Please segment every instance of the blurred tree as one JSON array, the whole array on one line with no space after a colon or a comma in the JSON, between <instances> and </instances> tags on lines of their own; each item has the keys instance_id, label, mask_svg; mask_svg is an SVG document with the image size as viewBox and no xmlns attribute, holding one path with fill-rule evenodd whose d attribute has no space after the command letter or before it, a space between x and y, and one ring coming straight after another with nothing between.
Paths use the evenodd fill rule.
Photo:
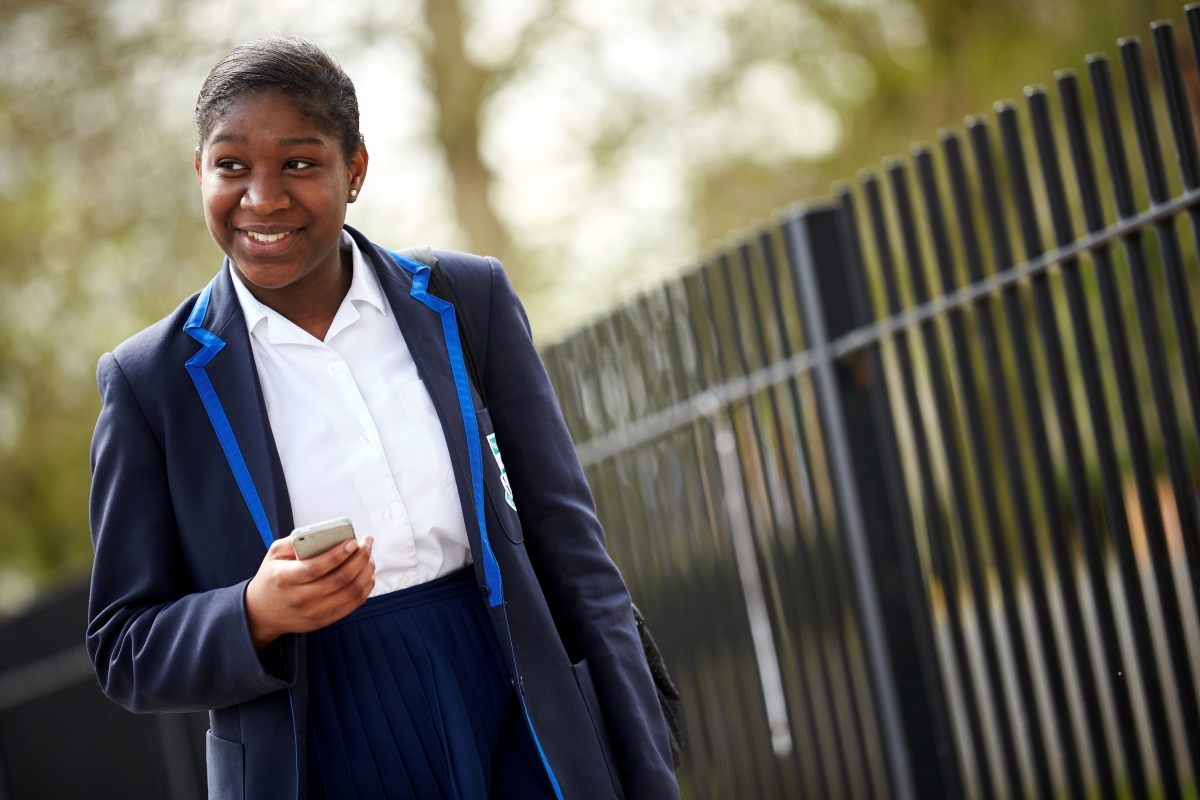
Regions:
<instances>
[{"instance_id":1,"label":"blurred tree","mask_svg":"<svg viewBox=\"0 0 1200 800\"><path fill-rule=\"evenodd\" d=\"M542 339L565 331L629 291L684 266L700 244L798 198L824 193L828 183L932 133L1052 75L1161 16L1181 20L1180 0L616 0L600 4L561 0L411 0L409 4L343 9L345 17L392 19L341 43L347 52L370 39L398 49L418 43L435 120L430 126L431 149L444 155L454 214L474 250L504 257ZM87 568L87 451L98 403L92 373L97 355L162 315L203 283L221 257L204 230L180 108L190 106L199 78L232 43L288 26L291 16L275 5L241 27L198 0L9 0L0 6L0 613L6 577L18 572L42 580ZM297 8L326 9L314 0L286 0Z\"/></svg>"},{"instance_id":2,"label":"blurred tree","mask_svg":"<svg viewBox=\"0 0 1200 800\"><path fill-rule=\"evenodd\" d=\"M493 173L484 163L480 150L480 114L494 70L479 66L468 58L465 51L463 15L457 0L425 0L425 20L433 41L426 49L426 59L438 112L437 137L444 150L454 186L453 194L460 224L467 230L471 251L503 258L507 255L508 233L493 210L491 196Z\"/></svg>"},{"instance_id":3,"label":"blurred tree","mask_svg":"<svg viewBox=\"0 0 1200 800\"><path fill-rule=\"evenodd\" d=\"M495 211L495 170L485 161L483 137L486 111L494 94L522 75L529 62L564 25L561 0L547 0L523 22L506 47L483 53L470 53L471 27L480 23L471 4L464 5L460 0L424 0L424 19L430 39L423 48L431 93L437 110L436 139L445 156L453 187L454 206L459 224L467 231L470 251L505 259L507 273L519 291L534 283L530 267L531 253L513 251L509 226Z\"/></svg>"},{"instance_id":4,"label":"blurred tree","mask_svg":"<svg viewBox=\"0 0 1200 800\"><path fill-rule=\"evenodd\" d=\"M865 3L848 0L789 0L784 3L811 11L814 33L804 36L795 24L769 37L755 21L757 11L745 7L730 27L738 62L777 57L789 63L838 115L841 132L836 148L822 157L767 164L753 158L730 159L703 173L695 211L703 238L715 238L798 197L802 188L810 194L824 194L831 181L852 178L858 168L877 166L886 155L905 154L911 141L930 141L938 128L959 126L966 114L990 113L993 100L1019 97L1025 84L1052 84L1054 70L1067 67L1083 68L1084 55L1105 49L1115 53L1115 40L1122 35L1140 35L1147 44L1151 20L1175 19L1183 51L1187 50L1181 3L1172 0L913 0L909 3ZM1153 79L1157 66L1147 65Z\"/></svg>"},{"instance_id":5,"label":"blurred tree","mask_svg":"<svg viewBox=\"0 0 1200 800\"><path fill-rule=\"evenodd\" d=\"M9 2L0 7L0 288L0 583L15 570L40 578L87 568L91 554L87 531L88 445L98 406L94 380L95 357L103 350L159 316L200 284L213 265L214 253L193 195L188 153L178 151L176 137L164 134L149 79L175 49L170 7L150 26L123 26L107 4L62 0L53 3ZM0 602L15 599L0 590Z\"/></svg>"}]
</instances>

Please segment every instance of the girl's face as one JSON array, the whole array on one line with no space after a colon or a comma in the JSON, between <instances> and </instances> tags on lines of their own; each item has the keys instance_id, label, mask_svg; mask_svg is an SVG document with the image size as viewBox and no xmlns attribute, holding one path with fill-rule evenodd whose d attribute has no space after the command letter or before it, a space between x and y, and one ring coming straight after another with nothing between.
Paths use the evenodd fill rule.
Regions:
<instances>
[{"instance_id":1,"label":"girl's face","mask_svg":"<svg viewBox=\"0 0 1200 800\"><path fill-rule=\"evenodd\" d=\"M311 277L319 282L320 273L339 268L338 245L351 190L361 190L369 159L362 145L348 165L337 137L318 129L286 96L273 92L258 92L235 99L195 154L195 167L201 189L206 221L211 235L246 280L264 290L282 289Z\"/></svg>"}]
</instances>

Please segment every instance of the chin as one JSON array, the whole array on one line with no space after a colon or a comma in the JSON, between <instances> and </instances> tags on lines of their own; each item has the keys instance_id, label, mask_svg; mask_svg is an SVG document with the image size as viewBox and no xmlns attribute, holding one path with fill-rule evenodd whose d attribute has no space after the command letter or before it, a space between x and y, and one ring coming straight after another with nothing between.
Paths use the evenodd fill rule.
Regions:
<instances>
[{"instance_id":1,"label":"chin","mask_svg":"<svg viewBox=\"0 0 1200 800\"><path fill-rule=\"evenodd\" d=\"M256 286L266 289L276 289L284 287L294 282L300 277L302 271L298 266L269 265L256 265L242 260L238 264L242 277Z\"/></svg>"}]
</instances>

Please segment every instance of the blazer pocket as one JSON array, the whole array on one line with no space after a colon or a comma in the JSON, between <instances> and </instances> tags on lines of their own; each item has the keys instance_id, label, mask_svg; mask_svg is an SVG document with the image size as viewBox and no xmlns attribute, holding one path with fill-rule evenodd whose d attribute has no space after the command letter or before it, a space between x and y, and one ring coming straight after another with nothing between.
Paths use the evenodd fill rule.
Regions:
<instances>
[{"instance_id":1,"label":"blazer pocket","mask_svg":"<svg viewBox=\"0 0 1200 800\"><path fill-rule=\"evenodd\" d=\"M615 769L615 764L611 750L609 737L591 675L587 659L571 665L576 681L592 722L593 728L607 766L612 784L615 798L625 800L619 777Z\"/></svg>"},{"instance_id":2,"label":"blazer pocket","mask_svg":"<svg viewBox=\"0 0 1200 800\"><path fill-rule=\"evenodd\" d=\"M244 781L244 745L214 736L210 729L206 736L206 755L208 791L209 800L245 800Z\"/></svg>"},{"instance_id":3,"label":"blazer pocket","mask_svg":"<svg viewBox=\"0 0 1200 800\"><path fill-rule=\"evenodd\" d=\"M512 520L511 517L515 517L516 513L511 511L503 500L496 501L496 492L492 487L490 480L487 480L485 470L485 492L491 505L493 513L500 522L500 526L509 540L514 544L521 544L523 540L523 532L520 526L519 520Z\"/></svg>"}]
</instances>

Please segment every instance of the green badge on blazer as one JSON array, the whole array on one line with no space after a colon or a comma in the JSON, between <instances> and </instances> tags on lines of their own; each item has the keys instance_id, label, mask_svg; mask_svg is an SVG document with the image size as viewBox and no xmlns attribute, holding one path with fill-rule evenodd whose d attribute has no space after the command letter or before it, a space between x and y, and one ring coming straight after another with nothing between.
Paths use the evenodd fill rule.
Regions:
<instances>
[{"instance_id":1,"label":"green badge on blazer","mask_svg":"<svg viewBox=\"0 0 1200 800\"><path fill-rule=\"evenodd\" d=\"M510 484L496 440L495 434L489 434L486 439L490 445L492 453L498 466L505 494L505 499L508 504L515 512L516 508Z\"/></svg>"}]
</instances>

